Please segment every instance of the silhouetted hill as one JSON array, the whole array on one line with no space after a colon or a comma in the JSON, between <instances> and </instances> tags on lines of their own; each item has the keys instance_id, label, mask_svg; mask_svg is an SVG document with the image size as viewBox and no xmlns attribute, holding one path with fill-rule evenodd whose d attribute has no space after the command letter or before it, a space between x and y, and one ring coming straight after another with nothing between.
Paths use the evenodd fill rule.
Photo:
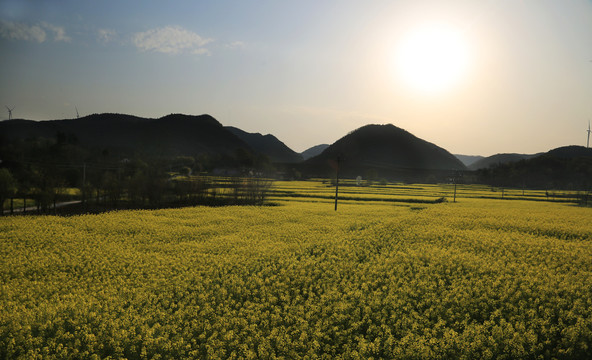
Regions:
<instances>
[{"instance_id":1,"label":"silhouetted hill","mask_svg":"<svg viewBox=\"0 0 592 360\"><path fill-rule=\"evenodd\" d=\"M532 158L540 155L543 153L533 154L527 154L505 153L497 154L487 157L481 159L468 166L469 170L476 170L490 167L496 165L509 163Z\"/></svg>"},{"instance_id":2,"label":"silhouetted hill","mask_svg":"<svg viewBox=\"0 0 592 360\"><path fill-rule=\"evenodd\" d=\"M553 149L546 153L546 155L558 158L572 159L592 157L592 148L588 148L581 146L572 145L570 146L561 147Z\"/></svg>"},{"instance_id":3,"label":"silhouetted hill","mask_svg":"<svg viewBox=\"0 0 592 360\"><path fill-rule=\"evenodd\" d=\"M267 156L272 162L279 163L294 163L301 162L303 159L301 155L295 152L274 136L270 134L264 135L257 133L249 133L235 127L227 126L226 129L241 139L257 153Z\"/></svg>"},{"instance_id":4,"label":"silhouetted hill","mask_svg":"<svg viewBox=\"0 0 592 360\"><path fill-rule=\"evenodd\" d=\"M304 160L307 160L322 153L322 152L331 145L327 144L321 144L312 147L302 152L301 154Z\"/></svg>"},{"instance_id":5,"label":"silhouetted hill","mask_svg":"<svg viewBox=\"0 0 592 360\"><path fill-rule=\"evenodd\" d=\"M157 119L152 119L120 114L95 114L77 119L44 121L13 120L0 122L0 139L3 143L34 138L55 138L60 134L75 139L78 145L85 148L98 148L125 155L175 156L179 155L220 154L229 153L238 149L249 149L249 146L235 135L228 131L217 121L209 115L192 116L177 114L168 115Z\"/></svg>"},{"instance_id":6,"label":"silhouetted hill","mask_svg":"<svg viewBox=\"0 0 592 360\"><path fill-rule=\"evenodd\" d=\"M444 149L426 141L418 138L410 133L391 124L386 125L367 125L352 132L339 140L315 157L311 158L305 162L305 170L319 175L330 173L331 169L328 164L339 157L342 165L341 170L344 175L351 176L370 174L388 177L411 177L424 176L429 173L435 173L450 172L450 170L467 170L463 163Z\"/></svg>"},{"instance_id":7,"label":"silhouetted hill","mask_svg":"<svg viewBox=\"0 0 592 360\"><path fill-rule=\"evenodd\" d=\"M466 155L454 154L454 156L460 160L464 165L468 167L469 166L478 161L484 159L484 156Z\"/></svg>"},{"instance_id":8,"label":"silhouetted hill","mask_svg":"<svg viewBox=\"0 0 592 360\"><path fill-rule=\"evenodd\" d=\"M480 182L487 183L498 186L529 187L535 187L548 189L561 188L583 190L589 190L592 186L592 150L581 146L567 146L554 149L534 157L506 163L502 163L486 168L479 169L476 173Z\"/></svg>"}]
</instances>

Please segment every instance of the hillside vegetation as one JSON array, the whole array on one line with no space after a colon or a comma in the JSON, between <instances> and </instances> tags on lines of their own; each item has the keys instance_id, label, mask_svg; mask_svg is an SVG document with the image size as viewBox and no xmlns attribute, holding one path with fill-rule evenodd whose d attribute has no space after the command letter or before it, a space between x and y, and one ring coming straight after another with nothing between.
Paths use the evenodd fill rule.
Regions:
<instances>
[{"instance_id":1,"label":"hillside vegetation","mask_svg":"<svg viewBox=\"0 0 592 360\"><path fill-rule=\"evenodd\" d=\"M17 194L19 198L31 197L37 202L56 201L57 188L80 188L83 195L90 191L105 192L112 178L129 186L133 177L166 180L171 173L240 176L253 174L280 179L296 179L320 177L335 177L338 169L341 176L354 179L360 176L366 179L429 183L448 182L483 183L496 186L576 189L590 191L592 150L579 146L566 146L537 155L499 154L479 160L467 167L456 157L444 149L391 124L364 126L349 133L331 145L318 145L299 155L271 134L248 133L238 128L225 127L209 115L196 116L173 114L156 119L152 119L120 114L96 114L77 119L45 121L12 120L0 122L0 167L7 169L17 184L16 191L0 188L0 200ZM456 155L467 162L477 158Z\"/></svg>"},{"instance_id":2,"label":"hillside vegetation","mask_svg":"<svg viewBox=\"0 0 592 360\"><path fill-rule=\"evenodd\" d=\"M525 159L498 164L476 171L476 177L477 181L498 186L507 186L549 189L553 188L578 189L589 191L592 187L592 150L581 146L568 146L555 149L543 154Z\"/></svg>"}]
</instances>

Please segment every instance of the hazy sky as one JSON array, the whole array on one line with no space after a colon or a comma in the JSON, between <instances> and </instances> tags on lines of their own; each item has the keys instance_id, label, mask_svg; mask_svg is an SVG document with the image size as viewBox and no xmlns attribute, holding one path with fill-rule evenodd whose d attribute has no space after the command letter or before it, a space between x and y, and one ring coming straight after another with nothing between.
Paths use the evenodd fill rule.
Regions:
<instances>
[{"instance_id":1,"label":"hazy sky","mask_svg":"<svg viewBox=\"0 0 592 360\"><path fill-rule=\"evenodd\" d=\"M113 112L156 118L172 113L210 114L223 123L251 132L272 133L297 152L320 143L331 143L353 130L368 123L391 123L454 153L488 155L501 152L535 153L570 144L585 145L588 122L592 117L592 0L502 0L492 1L352 0L330 1L229 0L203 1L56 1L0 0L0 119L9 118L5 106L14 107L13 117L37 120L75 118L77 108L81 116L94 113Z\"/></svg>"}]
</instances>

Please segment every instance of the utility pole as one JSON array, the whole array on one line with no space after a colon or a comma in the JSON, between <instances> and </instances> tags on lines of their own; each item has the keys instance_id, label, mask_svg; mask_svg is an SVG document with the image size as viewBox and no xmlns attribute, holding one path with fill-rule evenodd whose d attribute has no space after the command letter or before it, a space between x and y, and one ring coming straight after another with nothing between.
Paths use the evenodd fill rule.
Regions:
<instances>
[{"instance_id":1,"label":"utility pole","mask_svg":"<svg viewBox=\"0 0 592 360\"><path fill-rule=\"evenodd\" d=\"M340 158L338 155L337 159L336 174L336 183L335 202L335 211L337 211L338 199L339 178L340 162Z\"/></svg>"},{"instance_id":2,"label":"utility pole","mask_svg":"<svg viewBox=\"0 0 592 360\"><path fill-rule=\"evenodd\" d=\"M456 172L450 179L452 182L454 186L453 200L454 204L456 202L457 188L457 180L463 175L459 172Z\"/></svg>"},{"instance_id":3,"label":"utility pole","mask_svg":"<svg viewBox=\"0 0 592 360\"><path fill-rule=\"evenodd\" d=\"M83 165L83 169L82 186L82 200L85 211L86 211L87 204L86 203L86 185L85 187L86 181L86 164L84 161Z\"/></svg>"}]
</instances>

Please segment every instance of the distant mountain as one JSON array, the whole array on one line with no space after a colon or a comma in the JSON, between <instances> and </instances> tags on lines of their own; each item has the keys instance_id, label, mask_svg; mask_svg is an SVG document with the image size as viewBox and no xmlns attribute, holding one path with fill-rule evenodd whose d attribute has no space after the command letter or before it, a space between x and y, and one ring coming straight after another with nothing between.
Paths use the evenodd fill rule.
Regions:
<instances>
[{"instance_id":1,"label":"distant mountain","mask_svg":"<svg viewBox=\"0 0 592 360\"><path fill-rule=\"evenodd\" d=\"M491 184L497 186L531 187L536 188L557 189L561 188L570 189L589 190L592 186L592 150L581 146L567 146L554 149L540 155L516 161L501 163L494 167L482 168L476 171L477 178L479 182Z\"/></svg>"},{"instance_id":2,"label":"distant mountain","mask_svg":"<svg viewBox=\"0 0 592 360\"><path fill-rule=\"evenodd\" d=\"M466 155L454 154L454 156L460 160L465 166L469 166L479 160L484 159L484 157L482 156Z\"/></svg>"},{"instance_id":3,"label":"distant mountain","mask_svg":"<svg viewBox=\"0 0 592 360\"><path fill-rule=\"evenodd\" d=\"M543 153L531 154L502 153L483 158L475 162L468 166L469 170L475 170L489 167L493 165L498 165L533 158L542 154Z\"/></svg>"},{"instance_id":4,"label":"distant mountain","mask_svg":"<svg viewBox=\"0 0 592 360\"><path fill-rule=\"evenodd\" d=\"M548 156L559 158L568 159L587 158L592 157L592 148L588 148L581 146L572 145L570 146L561 147L553 149L546 153L547 157Z\"/></svg>"},{"instance_id":5,"label":"distant mountain","mask_svg":"<svg viewBox=\"0 0 592 360\"><path fill-rule=\"evenodd\" d=\"M414 176L431 172L448 172L452 170L467 170L463 163L444 149L417 137L408 132L389 123L388 125L368 125L360 128L350 133L333 144L320 154L305 161L305 170L320 175L331 171L329 164L340 157L342 173L350 176L363 175L368 172L382 176Z\"/></svg>"},{"instance_id":6,"label":"distant mountain","mask_svg":"<svg viewBox=\"0 0 592 360\"><path fill-rule=\"evenodd\" d=\"M250 150L249 146L242 140L224 128L219 122L209 115L194 116L178 114L169 115L156 119L152 119L120 114L95 114L77 119L44 121L16 120L0 122L0 145L15 141L36 138L56 138L60 135L74 139L79 146L89 149L95 148L108 150L126 156L137 154L153 156L166 156L233 153L238 149Z\"/></svg>"},{"instance_id":7,"label":"distant mountain","mask_svg":"<svg viewBox=\"0 0 592 360\"><path fill-rule=\"evenodd\" d=\"M242 140L256 152L266 156L273 162L278 163L292 163L301 162L303 159L301 155L295 152L271 134L263 135L259 133L249 133L235 127L227 126L226 129Z\"/></svg>"},{"instance_id":8,"label":"distant mountain","mask_svg":"<svg viewBox=\"0 0 592 360\"><path fill-rule=\"evenodd\" d=\"M302 152L301 155L302 156L304 160L309 160L308 159L318 155L324 151L324 150L330 146L329 144L321 144L312 147Z\"/></svg>"}]
</instances>

